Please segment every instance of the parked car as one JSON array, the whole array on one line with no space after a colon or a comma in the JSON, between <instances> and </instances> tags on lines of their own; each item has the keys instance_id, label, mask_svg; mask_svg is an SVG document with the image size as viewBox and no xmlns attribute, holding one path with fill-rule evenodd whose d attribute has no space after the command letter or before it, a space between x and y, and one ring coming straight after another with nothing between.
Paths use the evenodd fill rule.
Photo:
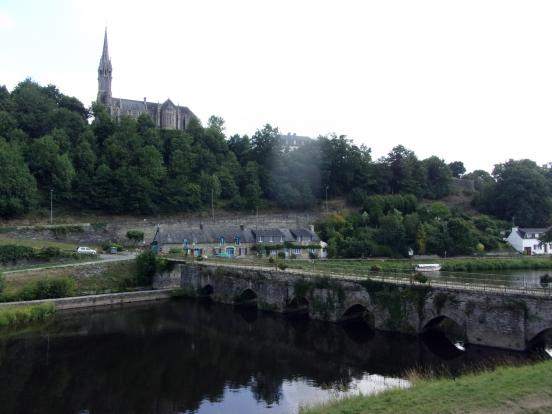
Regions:
<instances>
[{"instance_id":1,"label":"parked car","mask_svg":"<svg viewBox=\"0 0 552 414\"><path fill-rule=\"evenodd\" d=\"M79 254L83 254L96 255L97 253L97 251L88 247L82 246L80 247L78 247L77 252Z\"/></svg>"}]
</instances>

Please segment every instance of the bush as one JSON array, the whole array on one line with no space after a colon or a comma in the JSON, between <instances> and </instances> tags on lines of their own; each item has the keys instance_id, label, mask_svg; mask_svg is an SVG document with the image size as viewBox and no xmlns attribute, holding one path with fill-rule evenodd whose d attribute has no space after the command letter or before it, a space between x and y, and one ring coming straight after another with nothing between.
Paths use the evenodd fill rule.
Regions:
<instances>
[{"instance_id":1,"label":"bush","mask_svg":"<svg viewBox=\"0 0 552 414\"><path fill-rule=\"evenodd\" d=\"M275 263L275 259L272 257L270 257L268 261L270 262L268 263L274 264Z\"/></svg>"},{"instance_id":2,"label":"bush","mask_svg":"<svg viewBox=\"0 0 552 414\"><path fill-rule=\"evenodd\" d=\"M83 227L78 225L69 225L65 226L61 226L51 227L50 230L53 235L57 238L63 237L70 233L80 233L84 231Z\"/></svg>"},{"instance_id":3,"label":"bush","mask_svg":"<svg viewBox=\"0 0 552 414\"><path fill-rule=\"evenodd\" d=\"M281 259L285 259L285 253L283 252L279 252L278 254L278 258Z\"/></svg>"},{"instance_id":4,"label":"bush","mask_svg":"<svg viewBox=\"0 0 552 414\"><path fill-rule=\"evenodd\" d=\"M138 283L144 285L151 284L153 276L155 275L157 268L157 258L154 252L150 250L147 250L136 257L136 267L137 279Z\"/></svg>"},{"instance_id":5,"label":"bush","mask_svg":"<svg viewBox=\"0 0 552 414\"><path fill-rule=\"evenodd\" d=\"M309 259L313 260L318 259L318 255L316 253L310 252L309 253Z\"/></svg>"},{"instance_id":6,"label":"bush","mask_svg":"<svg viewBox=\"0 0 552 414\"><path fill-rule=\"evenodd\" d=\"M114 242L110 241L107 241L102 244L102 250L106 252L110 252L111 248L116 248L118 252L120 252L124 250L123 246L121 244Z\"/></svg>"},{"instance_id":7,"label":"bush","mask_svg":"<svg viewBox=\"0 0 552 414\"><path fill-rule=\"evenodd\" d=\"M34 300L58 298L74 296L76 291L76 284L74 279L67 277L68 278L54 279L49 279L39 280L28 285L6 298L7 301L27 301Z\"/></svg>"},{"instance_id":8,"label":"bush","mask_svg":"<svg viewBox=\"0 0 552 414\"><path fill-rule=\"evenodd\" d=\"M5 277L4 275L0 273L0 294L2 293L5 287Z\"/></svg>"},{"instance_id":9,"label":"bush","mask_svg":"<svg viewBox=\"0 0 552 414\"><path fill-rule=\"evenodd\" d=\"M416 273L413 278L416 282L424 284L428 281L428 277L424 275L421 273Z\"/></svg>"},{"instance_id":10,"label":"bush","mask_svg":"<svg viewBox=\"0 0 552 414\"><path fill-rule=\"evenodd\" d=\"M137 243L143 241L144 237L144 232L139 230L129 230L128 232L127 230L126 236L129 240L134 242Z\"/></svg>"},{"instance_id":11,"label":"bush","mask_svg":"<svg viewBox=\"0 0 552 414\"><path fill-rule=\"evenodd\" d=\"M540 277L540 285L543 287L548 287L552 281L552 277L548 274L545 274Z\"/></svg>"},{"instance_id":12,"label":"bush","mask_svg":"<svg viewBox=\"0 0 552 414\"><path fill-rule=\"evenodd\" d=\"M45 260L49 260L53 258L57 258L62 256L62 252L59 248L50 246L51 247L45 247L40 250L35 254L36 258Z\"/></svg>"},{"instance_id":13,"label":"bush","mask_svg":"<svg viewBox=\"0 0 552 414\"><path fill-rule=\"evenodd\" d=\"M179 254L183 253L183 249L182 248L172 247L169 250L169 254Z\"/></svg>"},{"instance_id":14,"label":"bush","mask_svg":"<svg viewBox=\"0 0 552 414\"><path fill-rule=\"evenodd\" d=\"M282 270L283 272L288 267L285 263L281 262L280 261L277 265L278 269Z\"/></svg>"},{"instance_id":15,"label":"bush","mask_svg":"<svg viewBox=\"0 0 552 414\"><path fill-rule=\"evenodd\" d=\"M4 245L0 247L0 262L4 264L11 263L16 263L20 260L32 260L35 256L35 252L33 248L25 246L15 245Z\"/></svg>"},{"instance_id":16,"label":"bush","mask_svg":"<svg viewBox=\"0 0 552 414\"><path fill-rule=\"evenodd\" d=\"M370 271L375 272L380 272L382 271L382 267L378 265L373 265L370 267Z\"/></svg>"}]
</instances>

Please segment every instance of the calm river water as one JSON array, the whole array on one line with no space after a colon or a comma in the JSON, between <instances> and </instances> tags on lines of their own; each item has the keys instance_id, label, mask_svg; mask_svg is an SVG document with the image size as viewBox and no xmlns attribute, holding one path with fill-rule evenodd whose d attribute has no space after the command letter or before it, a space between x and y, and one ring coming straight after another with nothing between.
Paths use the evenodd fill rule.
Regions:
<instances>
[{"instance_id":1,"label":"calm river water","mask_svg":"<svg viewBox=\"0 0 552 414\"><path fill-rule=\"evenodd\" d=\"M300 405L312 404L349 393L370 393L394 386L409 386L403 378L406 370L413 368L447 372L452 375L483 365L490 365L506 359L528 359L532 356L469 346L464 353L439 338L427 339L371 331L360 324L339 325L306 320L290 319L283 316L239 309L224 305L184 300L112 309L59 314L51 325L39 332L0 340L0 410L3 414L48 413L94 414L107 413L128 414L155 413L295 413Z\"/></svg>"}]
</instances>

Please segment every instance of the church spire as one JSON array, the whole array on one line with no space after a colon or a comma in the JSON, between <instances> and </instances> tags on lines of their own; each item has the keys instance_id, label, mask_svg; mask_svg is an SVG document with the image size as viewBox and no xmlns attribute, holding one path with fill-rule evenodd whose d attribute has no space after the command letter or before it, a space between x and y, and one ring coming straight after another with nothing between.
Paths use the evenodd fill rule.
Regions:
<instances>
[{"instance_id":1,"label":"church spire","mask_svg":"<svg viewBox=\"0 0 552 414\"><path fill-rule=\"evenodd\" d=\"M97 102L107 106L111 105L112 98L111 93L112 67L108 51L107 28L105 28L103 50L98 69L98 89Z\"/></svg>"}]
</instances>

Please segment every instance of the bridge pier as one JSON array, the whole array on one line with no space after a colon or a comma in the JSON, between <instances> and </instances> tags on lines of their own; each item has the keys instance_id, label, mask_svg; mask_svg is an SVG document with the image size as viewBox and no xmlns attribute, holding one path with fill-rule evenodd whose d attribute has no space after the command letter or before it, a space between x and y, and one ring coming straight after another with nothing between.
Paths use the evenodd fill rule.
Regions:
<instances>
[{"instance_id":1,"label":"bridge pier","mask_svg":"<svg viewBox=\"0 0 552 414\"><path fill-rule=\"evenodd\" d=\"M468 288L460 289L438 286L428 286L420 284L404 285L357 278L329 278L269 270L263 270L180 263L169 273L155 276L154 286L165 287L170 286L182 288L189 296L198 297L207 295L215 301L228 304L254 306L262 310L284 313L300 310L311 318L331 322L338 322L348 319L362 311L374 329L412 334L420 334L438 318L447 318L455 322L463 332L467 343L520 351L525 350L532 339L545 330L552 327L552 296L535 297L496 292L483 292Z\"/></svg>"}]
</instances>

